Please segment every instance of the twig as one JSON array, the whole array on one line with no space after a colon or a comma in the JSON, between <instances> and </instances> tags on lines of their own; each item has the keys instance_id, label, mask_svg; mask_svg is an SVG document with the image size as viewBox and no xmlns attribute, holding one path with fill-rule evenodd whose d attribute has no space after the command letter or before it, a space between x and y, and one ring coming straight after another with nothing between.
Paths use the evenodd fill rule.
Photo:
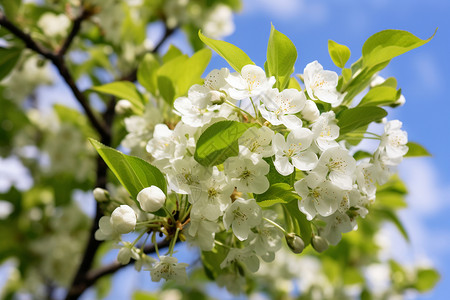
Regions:
<instances>
[{"instance_id":1,"label":"twig","mask_svg":"<svg viewBox=\"0 0 450 300\"><path fill-rule=\"evenodd\" d=\"M123 265L116 261L108 265L103 266L99 268L91 270L87 273L84 279L84 284L83 289L80 294L86 289L93 285L97 280L107 275L112 274L121 269L134 264L136 261L132 260L127 264ZM144 253L149 254L155 252L155 245L151 244L144 248ZM164 248L169 246L170 242L171 241L165 240L158 243L158 248Z\"/></svg>"},{"instance_id":2,"label":"twig","mask_svg":"<svg viewBox=\"0 0 450 300\"><path fill-rule=\"evenodd\" d=\"M35 42L30 35L26 33L9 21L3 13L0 13L0 24L25 43L26 47L32 50L50 60L55 66L73 93L78 102L80 103L93 127L98 131L101 136L110 138L110 131L108 127L98 119L89 105L88 101L84 94L78 89L72 76L68 70L63 57L55 54Z\"/></svg>"},{"instance_id":3,"label":"twig","mask_svg":"<svg viewBox=\"0 0 450 300\"><path fill-rule=\"evenodd\" d=\"M91 16L91 12L85 9L83 9L79 16L73 21L72 29L58 52L57 51L57 56L58 56L62 57L67 51L75 38L79 32L81 28L81 25L83 21Z\"/></svg>"}]
</instances>

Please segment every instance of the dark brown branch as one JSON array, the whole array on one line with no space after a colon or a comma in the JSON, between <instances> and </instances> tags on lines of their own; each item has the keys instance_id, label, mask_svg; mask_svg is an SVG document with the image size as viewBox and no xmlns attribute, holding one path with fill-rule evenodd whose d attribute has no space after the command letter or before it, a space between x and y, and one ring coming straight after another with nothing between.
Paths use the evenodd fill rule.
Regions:
<instances>
[{"instance_id":1,"label":"dark brown branch","mask_svg":"<svg viewBox=\"0 0 450 300\"><path fill-rule=\"evenodd\" d=\"M0 24L25 43L26 47L32 50L50 60L56 67L68 86L69 86L75 97L81 105L93 127L97 130L102 137L110 137L110 131L108 127L97 118L90 106L86 97L78 88L65 63L63 56L56 55L35 42L30 35L26 33L9 21L3 13L0 13Z\"/></svg>"},{"instance_id":2,"label":"dark brown branch","mask_svg":"<svg viewBox=\"0 0 450 300\"><path fill-rule=\"evenodd\" d=\"M160 48L165 42L177 29L178 28L173 28L171 29L166 26L165 29L164 35L160 41L158 43L150 52L151 53L156 53L158 52ZM137 80L137 67L128 74L120 79L122 81L129 81L133 82Z\"/></svg>"},{"instance_id":3,"label":"dark brown branch","mask_svg":"<svg viewBox=\"0 0 450 300\"><path fill-rule=\"evenodd\" d=\"M9 21L6 17L1 11L0 14L0 25L7 29L9 31L15 36L24 42L26 47L38 53L46 58L50 60L54 60L54 54L50 51L38 44L32 39L30 35L24 32L19 28Z\"/></svg>"},{"instance_id":4,"label":"dark brown branch","mask_svg":"<svg viewBox=\"0 0 450 300\"><path fill-rule=\"evenodd\" d=\"M116 261L108 265L100 267L100 268L89 271L86 275L86 280L87 287L92 286L96 281L102 277L107 275L112 274L121 269L131 265L135 263L133 259L129 264L123 265ZM155 253L155 248L153 244L144 247L144 253L148 254ZM169 246L170 242L169 240L165 240L158 243L158 250Z\"/></svg>"},{"instance_id":5,"label":"dark brown branch","mask_svg":"<svg viewBox=\"0 0 450 300\"><path fill-rule=\"evenodd\" d=\"M73 21L72 29L58 52L57 51L57 56L63 57L66 52L67 52L73 41L79 32L81 28L81 25L83 21L91 16L91 12L85 9L83 9L79 16Z\"/></svg>"}]
</instances>

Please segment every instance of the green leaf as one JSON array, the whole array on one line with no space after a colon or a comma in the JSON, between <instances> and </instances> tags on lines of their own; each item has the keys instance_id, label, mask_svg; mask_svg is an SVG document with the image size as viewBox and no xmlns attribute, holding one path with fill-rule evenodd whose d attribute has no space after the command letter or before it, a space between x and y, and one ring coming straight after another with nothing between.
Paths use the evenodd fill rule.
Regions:
<instances>
[{"instance_id":1,"label":"green leaf","mask_svg":"<svg viewBox=\"0 0 450 300\"><path fill-rule=\"evenodd\" d=\"M176 81L176 91L177 89L176 97L182 96L186 94L191 86L202 81L201 77L209 63L211 58L212 54L211 50L206 48L194 53L185 63L179 73L179 75Z\"/></svg>"},{"instance_id":2,"label":"green leaf","mask_svg":"<svg viewBox=\"0 0 450 300\"><path fill-rule=\"evenodd\" d=\"M268 72L269 76L274 76L276 79L276 86L280 91L284 89L289 82L290 76L294 70L294 65L296 61L297 57L297 51L294 44L292 42L288 37L275 29L272 24L267 50L267 64Z\"/></svg>"},{"instance_id":3,"label":"green leaf","mask_svg":"<svg viewBox=\"0 0 450 300\"><path fill-rule=\"evenodd\" d=\"M141 94L133 83L126 81L118 81L99 86L92 87L91 90L98 92L115 96L121 99L125 99L130 101L137 110L142 111L146 102L145 98Z\"/></svg>"},{"instance_id":4,"label":"green leaf","mask_svg":"<svg viewBox=\"0 0 450 300\"><path fill-rule=\"evenodd\" d=\"M245 52L240 49L234 45L224 41L216 40L209 38L205 36L199 31L198 35L205 44L210 47L227 61L237 72L241 71L242 67L249 64L254 64Z\"/></svg>"},{"instance_id":5,"label":"green leaf","mask_svg":"<svg viewBox=\"0 0 450 300\"><path fill-rule=\"evenodd\" d=\"M289 184L285 183L276 183L271 185L267 191L262 194L256 195L255 194L255 198L258 204L263 208L271 206L278 203L282 203L286 204L294 200L299 200L300 198Z\"/></svg>"},{"instance_id":6,"label":"green leaf","mask_svg":"<svg viewBox=\"0 0 450 300\"><path fill-rule=\"evenodd\" d=\"M152 95L157 96L157 70L159 69L160 65L155 55L151 53L147 53L144 57L139 65L137 73L137 79L140 84L149 91Z\"/></svg>"},{"instance_id":7,"label":"green leaf","mask_svg":"<svg viewBox=\"0 0 450 300\"><path fill-rule=\"evenodd\" d=\"M408 142L407 145L409 149L405 156L406 157L413 157L428 156L432 156L423 146L417 143L412 142Z\"/></svg>"},{"instance_id":8,"label":"green leaf","mask_svg":"<svg viewBox=\"0 0 450 300\"><path fill-rule=\"evenodd\" d=\"M238 146L238 140L247 129L257 124L243 123L236 121L220 121L208 127L202 134L198 140L197 143L194 157L197 162L204 166L212 166L221 164L229 157L238 155L239 151Z\"/></svg>"},{"instance_id":9,"label":"green leaf","mask_svg":"<svg viewBox=\"0 0 450 300\"><path fill-rule=\"evenodd\" d=\"M333 41L334 40L329 40L328 43L328 48L329 54L332 60L336 66L340 68L344 68L346 63L350 57L351 53L349 48L346 46Z\"/></svg>"},{"instance_id":10,"label":"green leaf","mask_svg":"<svg viewBox=\"0 0 450 300\"><path fill-rule=\"evenodd\" d=\"M85 137L91 137L95 138L99 136L96 131L92 127L88 121L85 115L81 113L76 109L70 108L61 104L55 104L53 107L57 115L61 122L63 122L71 124L78 128L82 132Z\"/></svg>"},{"instance_id":11,"label":"green leaf","mask_svg":"<svg viewBox=\"0 0 450 300\"><path fill-rule=\"evenodd\" d=\"M359 150L353 155L353 156L355 160L360 160L366 158L372 158L373 156L374 155L370 153L365 151Z\"/></svg>"},{"instance_id":12,"label":"green leaf","mask_svg":"<svg viewBox=\"0 0 450 300\"><path fill-rule=\"evenodd\" d=\"M372 35L364 44L362 50L363 60L365 66L373 66L388 61L397 56L428 43L434 36L437 30L435 32L430 38L423 40L417 37L409 32L400 30L385 30Z\"/></svg>"},{"instance_id":13,"label":"green leaf","mask_svg":"<svg viewBox=\"0 0 450 300\"><path fill-rule=\"evenodd\" d=\"M292 218L294 222L296 222L298 226L295 227L299 228L299 231L295 232L297 234L301 236L305 244L305 247L310 244L310 242L312 234L311 223L307 220L305 215L301 212L300 211L298 207L298 201L290 201L289 203L285 204L283 204L287 209L288 212Z\"/></svg>"},{"instance_id":14,"label":"green leaf","mask_svg":"<svg viewBox=\"0 0 450 300\"><path fill-rule=\"evenodd\" d=\"M440 279L440 275L436 270L432 269L419 269L417 273L417 281L414 286L419 292L423 293L431 290L437 283Z\"/></svg>"},{"instance_id":15,"label":"green leaf","mask_svg":"<svg viewBox=\"0 0 450 300\"><path fill-rule=\"evenodd\" d=\"M342 135L352 131L356 129L369 124L374 121L378 121L387 115L387 112L383 109L378 107L372 106L365 107L357 107L345 110L338 116L338 125L340 128L340 135Z\"/></svg>"},{"instance_id":16,"label":"green leaf","mask_svg":"<svg viewBox=\"0 0 450 300\"><path fill-rule=\"evenodd\" d=\"M397 92L396 88L391 87L387 86L375 86L374 88L370 89L368 93L366 94L358 105L359 107L364 106L383 106L390 105L396 102L398 97L397 96Z\"/></svg>"},{"instance_id":17,"label":"green leaf","mask_svg":"<svg viewBox=\"0 0 450 300\"><path fill-rule=\"evenodd\" d=\"M382 218L387 220L393 223L397 228L405 239L405 240L409 242L410 240L407 232L405 228L395 212L395 211L390 208L386 207L373 207L373 212Z\"/></svg>"},{"instance_id":18,"label":"green leaf","mask_svg":"<svg viewBox=\"0 0 450 300\"><path fill-rule=\"evenodd\" d=\"M341 93L347 93L343 101L345 103L350 103L353 98L367 88L375 74L386 67L390 63L387 61L372 67L362 67L362 58L361 58L351 66L351 70L354 77L350 81L345 84L341 90Z\"/></svg>"},{"instance_id":19,"label":"green leaf","mask_svg":"<svg viewBox=\"0 0 450 300\"><path fill-rule=\"evenodd\" d=\"M162 58L164 64L171 60L183 54L181 50L175 46L171 44L169 47L169 48Z\"/></svg>"},{"instance_id":20,"label":"green leaf","mask_svg":"<svg viewBox=\"0 0 450 300\"><path fill-rule=\"evenodd\" d=\"M291 77L289 81L289 83L287 88L291 88L296 89L299 91L302 91L302 89L298 81L295 77Z\"/></svg>"},{"instance_id":21,"label":"green leaf","mask_svg":"<svg viewBox=\"0 0 450 300\"><path fill-rule=\"evenodd\" d=\"M138 193L143 189L152 185L159 187L165 193L167 193L167 188L164 176L159 169L155 167L143 160L137 157L126 155L93 139L89 139L91 143L120 182L125 187L132 197L134 199L136 199Z\"/></svg>"},{"instance_id":22,"label":"green leaf","mask_svg":"<svg viewBox=\"0 0 450 300\"><path fill-rule=\"evenodd\" d=\"M160 67L157 73L157 80L158 88L160 93L168 104L171 106L175 98L185 95L188 91L188 90L192 85L202 83L201 76L205 70L211 58L211 50L207 49L202 49L189 58L185 55L181 55L171 60Z\"/></svg>"},{"instance_id":23,"label":"green leaf","mask_svg":"<svg viewBox=\"0 0 450 300\"><path fill-rule=\"evenodd\" d=\"M22 49L23 48L0 48L0 81L4 78L13 70L17 63L21 55Z\"/></svg>"}]
</instances>

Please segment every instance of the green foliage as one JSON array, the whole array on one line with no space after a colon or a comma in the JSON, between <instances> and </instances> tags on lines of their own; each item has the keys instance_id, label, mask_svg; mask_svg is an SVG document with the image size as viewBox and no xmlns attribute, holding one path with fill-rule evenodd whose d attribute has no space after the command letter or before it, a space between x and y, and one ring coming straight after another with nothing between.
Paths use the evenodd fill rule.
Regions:
<instances>
[{"instance_id":1,"label":"green foliage","mask_svg":"<svg viewBox=\"0 0 450 300\"><path fill-rule=\"evenodd\" d=\"M363 60L364 66L368 67L377 65L381 63L389 62L393 58L427 43L433 38L437 30L435 32L430 38L423 40L406 31L398 30L385 30L372 35L364 44L362 50Z\"/></svg>"},{"instance_id":2,"label":"green foliage","mask_svg":"<svg viewBox=\"0 0 450 300\"><path fill-rule=\"evenodd\" d=\"M243 123L236 121L220 121L209 126L198 139L194 156L195 160L203 166L212 166L221 164L229 157L238 155L239 151L238 144L238 140L246 130L252 126L256 126L256 124L247 123Z\"/></svg>"},{"instance_id":3,"label":"green foliage","mask_svg":"<svg viewBox=\"0 0 450 300\"><path fill-rule=\"evenodd\" d=\"M202 49L189 58L185 55L179 55L173 58L159 68L157 72L157 85L160 93L164 100L170 105L172 105L175 98L185 95L190 87L194 84L202 83L201 76L205 70L211 58L212 52L208 49Z\"/></svg>"},{"instance_id":4,"label":"green foliage","mask_svg":"<svg viewBox=\"0 0 450 300\"><path fill-rule=\"evenodd\" d=\"M13 70L17 63L20 57L22 52L22 48L18 48L14 47L10 48L6 48L0 47L0 81L4 78Z\"/></svg>"},{"instance_id":5,"label":"green foliage","mask_svg":"<svg viewBox=\"0 0 450 300\"><path fill-rule=\"evenodd\" d=\"M91 90L98 92L115 96L121 99L125 99L130 101L135 109L139 112L143 110L145 102L147 102L142 94L141 94L133 83L126 81L118 81L98 86L92 87Z\"/></svg>"},{"instance_id":6,"label":"green foliage","mask_svg":"<svg viewBox=\"0 0 450 300\"><path fill-rule=\"evenodd\" d=\"M254 64L248 56L242 50L235 46L227 42L212 39L205 36L199 31L198 35L203 42L210 47L227 61L237 72L241 72L242 67L249 64Z\"/></svg>"},{"instance_id":7,"label":"green foliage","mask_svg":"<svg viewBox=\"0 0 450 300\"><path fill-rule=\"evenodd\" d=\"M267 65L266 73L270 76L274 76L276 80L276 87L281 91L289 84L290 76L294 70L294 65L296 61L297 57L297 51L295 46L289 38L285 35L275 29L272 24L267 50Z\"/></svg>"},{"instance_id":8,"label":"green foliage","mask_svg":"<svg viewBox=\"0 0 450 300\"><path fill-rule=\"evenodd\" d=\"M73 125L81 131L85 137L90 138L97 138L98 134L92 127L88 121L85 115L84 115L77 110L60 104L55 104L53 107L61 122L65 122Z\"/></svg>"},{"instance_id":9,"label":"green foliage","mask_svg":"<svg viewBox=\"0 0 450 300\"><path fill-rule=\"evenodd\" d=\"M374 121L379 121L388 114L384 109L378 107L370 106L365 107L358 107L347 109L342 112L337 116L338 122L340 129L340 136L353 131L359 128L367 125Z\"/></svg>"},{"instance_id":10,"label":"green foliage","mask_svg":"<svg viewBox=\"0 0 450 300\"><path fill-rule=\"evenodd\" d=\"M419 269L417 272L417 280L414 286L418 291L422 293L427 292L434 288L434 287L440 279L440 276L438 272L434 269Z\"/></svg>"},{"instance_id":11,"label":"green foliage","mask_svg":"<svg viewBox=\"0 0 450 300\"><path fill-rule=\"evenodd\" d=\"M132 197L134 199L136 199L138 193L143 189L152 185L159 187L165 193L167 193L167 185L164 176L159 169L139 158L132 156L126 155L112 148L106 146L90 138L91 143L120 182L125 187Z\"/></svg>"},{"instance_id":12,"label":"green foliage","mask_svg":"<svg viewBox=\"0 0 450 300\"><path fill-rule=\"evenodd\" d=\"M151 53L147 53L144 57L139 65L137 73L137 78L139 83L145 88L153 95L157 95L157 88L158 90L157 81L157 71L160 66L160 64L157 59L155 55Z\"/></svg>"},{"instance_id":13,"label":"green foliage","mask_svg":"<svg viewBox=\"0 0 450 300\"><path fill-rule=\"evenodd\" d=\"M300 200L300 198L289 184L285 183L276 183L271 185L267 191L262 194L255 195L255 199L260 206L264 208L272 206L276 204L281 203L285 204L290 202L294 200Z\"/></svg>"},{"instance_id":14,"label":"green foliage","mask_svg":"<svg viewBox=\"0 0 450 300\"><path fill-rule=\"evenodd\" d=\"M298 205L298 201L291 201L286 204L282 204L285 208L285 214L290 218L290 222L292 222L294 233L298 234L304 240L305 246L309 245L311 240L312 234L311 223L307 220L305 215L299 210Z\"/></svg>"},{"instance_id":15,"label":"green foliage","mask_svg":"<svg viewBox=\"0 0 450 300\"><path fill-rule=\"evenodd\" d=\"M329 40L328 43L328 48L329 54L332 60L336 66L340 68L344 68L351 54L350 49L346 46L333 41L334 40Z\"/></svg>"},{"instance_id":16,"label":"green foliage","mask_svg":"<svg viewBox=\"0 0 450 300\"><path fill-rule=\"evenodd\" d=\"M369 90L369 92L365 95L361 101L358 106L385 106L393 104L398 100L398 92L395 88L388 86L383 85L381 86L377 86Z\"/></svg>"},{"instance_id":17,"label":"green foliage","mask_svg":"<svg viewBox=\"0 0 450 300\"><path fill-rule=\"evenodd\" d=\"M413 157L428 156L432 156L428 151L427 149L426 149L421 145L417 143L413 142L408 142L407 145L409 149L405 156L406 157Z\"/></svg>"}]
</instances>

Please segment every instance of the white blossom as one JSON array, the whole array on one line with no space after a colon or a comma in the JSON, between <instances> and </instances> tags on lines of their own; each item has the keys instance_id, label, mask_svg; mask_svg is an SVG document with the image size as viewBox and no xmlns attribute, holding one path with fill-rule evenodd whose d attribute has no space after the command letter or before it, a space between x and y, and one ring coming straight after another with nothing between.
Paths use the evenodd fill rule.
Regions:
<instances>
[{"instance_id":1,"label":"white blossom","mask_svg":"<svg viewBox=\"0 0 450 300\"><path fill-rule=\"evenodd\" d=\"M386 123L385 127L385 131L381 138L379 149L380 153L380 157L384 164L392 166L398 165L402 160L403 156L408 152L408 147L407 145L408 139L406 131L401 130L402 122L397 120L393 120Z\"/></svg>"},{"instance_id":2,"label":"white blossom","mask_svg":"<svg viewBox=\"0 0 450 300\"><path fill-rule=\"evenodd\" d=\"M344 196L344 190L341 189L327 180L324 181L322 177L314 173L311 173L306 177L296 182L294 185L295 190L302 199L298 203L300 211L306 215L308 220L311 220L318 214L322 216L328 216L334 213L338 208Z\"/></svg>"},{"instance_id":3,"label":"white blossom","mask_svg":"<svg viewBox=\"0 0 450 300\"><path fill-rule=\"evenodd\" d=\"M239 262L244 263L247 268L252 272L254 272L258 271L260 264L258 257L255 255L254 251L250 248L232 248L228 253L226 258L224 260L220 265L222 269L234 262Z\"/></svg>"},{"instance_id":4,"label":"white blossom","mask_svg":"<svg viewBox=\"0 0 450 300\"><path fill-rule=\"evenodd\" d=\"M287 137L286 142L282 135L278 133L273 137L272 144L273 150L274 148L275 158L274 165L277 171L282 175L286 176L294 172L294 165L297 169L305 171L313 169L317 165L318 159L316 154L309 149L312 142L313 133L309 129L303 128L298 128L291 131Z\"/></svg>"},{"instance_id":5,"label":"white blossom","mask_svg":"<svg viewBox=\"0 0 450 300\"><path fill-rule=\"evenodd\" d=\"M242 69L240 74L236 72L229 75L226 79L227 83L232 87L228 91L230 97L236 100L241 100L250 97L257 96L261 94L266 92L271 89L275 82L275 78L273 77L267 78L265 73L263 69L257 66L253 65L245 65Z\"/></svg>"},{"instance_id":6,"label":"white blossom","mask_svg":"<svg viewBox=\"0 0 450 300\"><path fill-rule=\"evenodd\" d=\"M137 198L138 202L139 202L142 209L147 212L155 212L163 207L165 203L166 197L165 193L158 187L153 185L151 186L143 189L138 193Z\"/></svg>"},{"instance_id":7,"label":"white blossom","mask_svg":"<svg viewBox=\"0 0 450 300\"><path fill-rule=\"evenodd\" d=\"M233 14L231 9L229 6L222 4L217 4L210 10L205 19L202 26L205 35L212 38L216 39L220 39L233 33L235 28L233 21Z\"/></svg>"},{"instance_id":8,"label":"white blossom","mask_svg":"<svg viewBox=\"0 0 450 300\"><path fill-rule=\"evenodd\" d=\"M111 215L110 221L113 228L117 233L123 234L131 232L135 229L137 219L134 210L130 206L126 205L121 205L115 209Z\"/></svg>"},{"instance_id":9,"label":"white blossom","mask_svg":"<svg viewBox=\"0 0 450 300\"><path fill-rule=\"evenodd\" d=\"M281 92L276 89L272 89L270 92L266 93L262 99L263 104L259 108L262 116L273 125L285 125L287 128L292 129L298 128L302 126L302 122L295 114L299 113L304 108L306 101L306 97L303 92L301 92L295 89L286 89Z\"/></svg>"},{"instance_id":10,"label":"white blossom","mask_svg":"<svg viewBox=\"0 0 450 300\"><path fill-rule=\"evenodd\" d=\"M269 172L270 168L268 164L263 160L258 160L256 161L244 156L228 157L224 163L224 167L225 175L230 179L230 183L236 187L241 192L249 192L259 194L264 193L269 187L269 182L265 175Z\"/></svg>"},{"instance_id":11,"label":"white blossom","mask_svg":"<svg viewBox=\"0 0 450 300\"><path fill-rule=\"evenodd\" d=\"M314 100L320 100L328 103L335 104L339 101L337 93L336 88L338 81L338 75L332 71L324 70L321 64L316 61L310 63L305 67L303 76L304 76L305 87L310 98Z\"/></svg>"},{"instance_id":12,"label":"white blossom","mask_svg":"<svg viewBox=\"0 0 450 300\"><path fill-rule=\"evenodd\" d=\"M247 239L252 227L254 227L261 223L262 213L261 208L254 199L247 199L238 198L228 207L224 214L223 221L224 225L227 230L231 227L235 235L238 239L242 241Z\"/></svg>"},{"instance_id":13,"label":"white blossom","mask_svg":"<svg viewBox=\"0 0 450 300\"><path fill-rule=\"evenodd\" d=\"M274 133L270 128L264 126L260 128L255 127L251 127L245 131L243 135L239 138L238 143L243 146L247 148L250 152L254 153L262 157L268 157L273 155L273 150L270 144L272 140Z\"/></svg>"},{"instance_id":14,"label":"white blossom","mask_svg":"<svg viewBox=\"0 0 450 300\"><path fill-rule=\"evenodd\" d=\"M328 149L324 151L320 157L316 167L313 171L314 172L323 178L328 177L332 183L341 188L345 190L349 190L353 188L354 175L356 167L356 162L354 158L349 154L348 150L344 149L340 147L334 147Z\"/></svg>"},{"instance_id":15,"label":"white blossom","mask_svg":"<svg viewBox=\"0 0 450 300\"><path fill-rule=\"evenodd\" d=\"M66 35L71 23L70 19L64 14L57 15L50 12L45 12L40 18L37 24L42 30L46 36L51 37L63 37Z\"/></svg>"},{"instance_id":16,"label":"white blossom","mask_svg":"<svg viewBox=\"0 0 450 300\"><path fill-rule=\"evenodd\" d=\"M329 111L320 115L320 117L313 123L312 127L312 131L314 135L315 142L319 149L323 151L329 148L338 146L338 144L335 140L339 137L339 128L336 122L335 115L333 111Z\"/></svg>"},{"instance_id":17,"label":"white blossom","mask_svg":"<svg viewBox=\"0 0 450 300\"><path fill-rule=\"evenodd\" d=\"M173 280L181 284L185 283L187 281L187 277L186 268L189 265L185 263L178 263L177 258L169 256L160 256L160 261L155 264L150 270L151 279L155 282L159 282L162 278L168 280Z\"/></svg>"}]
</instances>

